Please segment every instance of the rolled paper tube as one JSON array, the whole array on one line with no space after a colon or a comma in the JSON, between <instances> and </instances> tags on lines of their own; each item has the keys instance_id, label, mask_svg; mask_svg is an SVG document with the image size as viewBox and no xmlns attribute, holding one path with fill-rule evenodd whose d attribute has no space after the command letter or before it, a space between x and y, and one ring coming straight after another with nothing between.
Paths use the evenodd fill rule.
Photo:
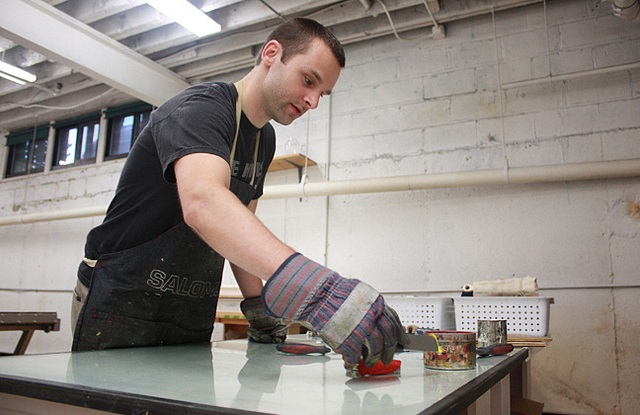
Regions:
<instances>
[{"instance_id":1,"label":"rolled paper tube","mask_svg":"<svg viewBox=\"0 0 640 415\"><path fill-rule=\"evenodd\" d=\"M474 287L470 284L465 284L462 288L462 292L461 296L465 297L469 297L473 296Z\"/></svg>"},{"instance_id":2,"label":"rolled paper tube","mask_svg":"<svg viewBox=\"0 0 640 415\"><path fill-rule=\"evenodd\" d=\"M495 280L477 281L473 283L472 287L474 296L538 296L538 287L536 278L529 276L521 278L512 278Z\"/></svg>"}]
</instances>

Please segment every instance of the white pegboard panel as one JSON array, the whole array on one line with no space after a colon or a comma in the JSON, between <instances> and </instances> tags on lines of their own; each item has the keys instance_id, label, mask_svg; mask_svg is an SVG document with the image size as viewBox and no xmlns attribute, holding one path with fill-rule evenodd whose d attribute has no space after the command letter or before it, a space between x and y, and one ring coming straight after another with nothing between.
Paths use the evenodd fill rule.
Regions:
<instances>
[{"instance_id":1,"label":"white pegboard panel","mask_svg":"<svg viewBox=\"0 0 640 415\"><path fill-rule=\"evenodd\" d=\"M398 314L402 323L404 326L415 325L419 328L425 329L444 330L450 330L455 328L454 308L453 299L449 297L416 297L394 296L385 296L385 300Z\"/></svg>"},{"instance_id":2,"label":"white pegboard panel","mask_svg":"<svg viewBox=\"0 0 640 415\"><path fill-rule=\"evenodd\" d=\"M541 297L462 297L454 299L455 311L456 330L465 331L477 331L477 320L507 320L507 333L537 337L545 337L548 333L550 303L553 303L553 298Z\"/></svg>"}]
</instances>

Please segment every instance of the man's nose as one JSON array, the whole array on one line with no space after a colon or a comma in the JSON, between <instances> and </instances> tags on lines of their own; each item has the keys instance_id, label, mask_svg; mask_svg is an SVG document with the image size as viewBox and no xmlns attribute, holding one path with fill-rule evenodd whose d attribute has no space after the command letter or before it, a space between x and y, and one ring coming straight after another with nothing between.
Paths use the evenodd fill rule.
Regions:
<instances>
[{"instance_id":1,"label":"man's nose","mask_svg":"<svg viewBox=\"0 0 640 415\"><path fill-rule=\"evenodd\" d=\"M308 109L315 109L318 107L321 94L320 92L313 92L308 94L305 98L305 102Z\"/></svg>"}]
</instances>

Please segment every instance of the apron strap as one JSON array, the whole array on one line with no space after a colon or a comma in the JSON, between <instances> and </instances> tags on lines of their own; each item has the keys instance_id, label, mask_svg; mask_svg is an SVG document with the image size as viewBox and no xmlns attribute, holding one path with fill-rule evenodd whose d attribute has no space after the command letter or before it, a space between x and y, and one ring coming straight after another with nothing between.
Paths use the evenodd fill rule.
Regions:
<instances>
[{"instance_id":1,"label":"apron strap","mask_svg":"<svg viewBox=\"0 0 640 415\"><path fill-rule=\"evenodd\" d=\"M241 114L242 110L243 85L243 81L241 80L233 84L236 86L238 94L236 102L236 129L232 145L230 157L230 162L233 162L235 154L240 125ZM261 131L259 130L256 135L256 142L254 150L253 164L252 169L252 175L250 185L253 187L255 178L257 163L259 145L260 143Z\"/></svg>"}]
</instances>

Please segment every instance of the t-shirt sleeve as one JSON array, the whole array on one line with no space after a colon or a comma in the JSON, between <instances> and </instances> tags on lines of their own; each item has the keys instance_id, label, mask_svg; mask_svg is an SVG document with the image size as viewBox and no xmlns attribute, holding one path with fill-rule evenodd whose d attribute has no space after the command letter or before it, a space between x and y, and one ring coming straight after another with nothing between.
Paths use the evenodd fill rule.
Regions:
<instances>
[{"instance_id":1,"label":"t-shirt sleeve","mask_svg":"<svg viewBox=\"0 0 640 415\"><path fill-rule=\"evenodd\" d=\"M171 183L175 183L174 162L180 158L192 153L208 153L216 155L229 162L231 145L235 134L235 98L230 92L219 85L210 85L191 88L173 98L157 110L159 119L154 123L153 133L165 180Z\"/></svg>"}]
</instances>

